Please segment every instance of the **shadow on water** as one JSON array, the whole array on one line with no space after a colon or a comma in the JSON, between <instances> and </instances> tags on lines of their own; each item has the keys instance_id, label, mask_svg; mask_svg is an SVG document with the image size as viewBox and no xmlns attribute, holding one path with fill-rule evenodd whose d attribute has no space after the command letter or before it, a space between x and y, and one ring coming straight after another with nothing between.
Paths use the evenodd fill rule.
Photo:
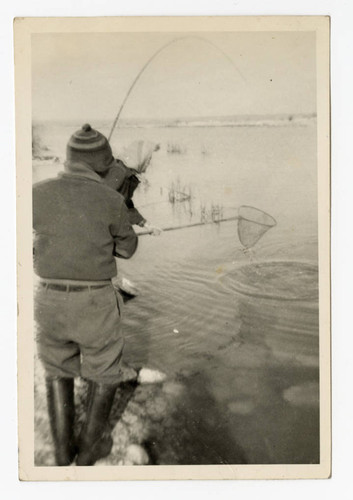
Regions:
<instances>
[{"instance_id":1,"label":"shadow on water","mask_svg":"<svg viewBox=\"0 0 353 500\"><path fill-rule=\"evenodd\" d=\"M182 398L175 402L171 411L158 426L154 426L143 443L148 452L151 459L151 463L160 465L175 464L181 465L232 464L247 464L247 459L244 451L228 430L229 424L227 417L219 408L211 393L207 390L208 382L202 373L196 373L189 377L180 376L178 380L186 388Z\"/></svg>"},{"instance_id":2,"label":"shadow on water","mask_svg":"<svg viewBox=\"0 0 353 500\"><path fill-rule=\"evenodd\" d=\"M138 296L133 299L125 300L125 310L123 320L125 336L124 359L127 363L129 365L138 370L144 366L148 366L150 356L151 342L151 334L152 330L150 326L152 316L153 319L153 305L151 304L148 310L145 310L143 306L141 305ZM158 314L157 308L154 313ZM143 329L141 332L141 325L143 325Z\"/></svg>"},{"instance_id":3,"label":"shadow on water","mask_svg":"<svg viewBox=\"0 0 353 500\"><path fill-rule=\"evenodd\" d=\"M319 463L320 458L319 441L319 371L317 362L319 345L318 338L318 312L316 307L311 304L298 304L291 302L271 301L243 296L239 296L238 313L241 320L239 335L242 343L232 362L237 363L235 378L232 384L234 399L228 406L233 415L233 433L248 451L249 463Z\"/></svg>"}]
</instances>

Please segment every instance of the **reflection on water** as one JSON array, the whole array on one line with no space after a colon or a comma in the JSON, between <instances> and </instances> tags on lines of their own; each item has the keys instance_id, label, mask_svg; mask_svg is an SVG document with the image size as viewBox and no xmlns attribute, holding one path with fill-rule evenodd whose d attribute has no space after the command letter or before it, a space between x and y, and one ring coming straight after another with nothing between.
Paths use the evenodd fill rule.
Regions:
<instances>
[{"instance_id":1,"label":"reflection on water","mask_svg":"<svg viewBox=\"0 0 353 500\"><path fill-rule=\"evenodd\" d=\"M136 203L146 218L161 226L176 226L200 220L200 215L214 206L222 207L225 216L232 215L239 205L252 205L271 214L278 223L257 242L251 253L244 253L237 235L237 225L235 221L167 232L157 238L141 236L137 254L130 261L118 261L120 273L133 281L141 293L126 304L124 321L126 341L125 360L134 366L147 366L161 370L185 385L186 393L177 407L169 431L162 436L157 433L148 445L162 463L317 463L319 459L319 406L318 402L319 356L315 127L266 129L256 128L122 130L113 138L116 149L130 142L138 134L161 145L153 160L148 176L149 183L142 186L136 197ZM173 181L190 187L190 199L180 203L168 201L168 189ZM55 174L56 166L43 172L44 167L35 171L35 180ZM173 143L182 145L184 154L171 154L167 146ZM63 144L70 132L64 127L61 131ZM51 136L53 148L59 155L59 143Z\"/></svg>"},{"instance_id":2,"label":"reflection on water","mask_svg":"<svg viewBox=\"0 0 353 500\"><path fill-rule=\"evenodd\" d=\"M223 277L222 282L233 292L237 292L252 297L274 299L281 301L287 300L294 301L307 301L318 300L318 267L309 263L297 262L264 262L258 263L256 261L249 265L243 265Z\"/></svg>"}]
</instances>

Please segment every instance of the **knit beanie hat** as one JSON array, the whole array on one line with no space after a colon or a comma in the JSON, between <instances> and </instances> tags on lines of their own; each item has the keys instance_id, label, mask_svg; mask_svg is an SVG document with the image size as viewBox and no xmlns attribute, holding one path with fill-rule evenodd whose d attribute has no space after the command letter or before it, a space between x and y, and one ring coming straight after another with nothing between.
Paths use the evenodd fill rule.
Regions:
<instances>
[{"instance_id":1,"label":"knit beanie hat","mask_svg":"<svg viewBox=\"0 0 353 500\"><path fill-rule=\"evenodd\" d=\"M114 159L113 157L111 148L108 141L104 135L92 128L89 124L84 124L82 128L74 133L71 137L67 145L67 149L66 153L67 161L76 162L83 162L87 164L96 172L103 172L107 170Z\"/></svg>"}]
</instances>

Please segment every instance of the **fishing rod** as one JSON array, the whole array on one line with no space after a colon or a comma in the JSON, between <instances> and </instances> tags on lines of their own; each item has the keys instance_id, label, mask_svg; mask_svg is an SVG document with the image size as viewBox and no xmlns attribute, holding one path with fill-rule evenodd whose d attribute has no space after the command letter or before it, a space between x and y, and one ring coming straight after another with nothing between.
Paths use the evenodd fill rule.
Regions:
<instances>
[{"instance_id":1,"label":"fishing rod","mask_svg":"<svg viewBox=\"0 0 353 500\"><path fill-rule=\"evenodd\" d=\"M146 69L153 60L163 51L171 45L186 39L196 39L202 41L211 45L219 51L230 63L244 81L246 81L244 77L237 66L235 65L233 60L221 49L215 44L208 39L196 36L183 36L166 43L153 54L147 61L138 73L128 90L115 118L111 129L108 138L109 142L117 124L123 109L132 91L140 78Z\"/></svg>"}]
</instances>

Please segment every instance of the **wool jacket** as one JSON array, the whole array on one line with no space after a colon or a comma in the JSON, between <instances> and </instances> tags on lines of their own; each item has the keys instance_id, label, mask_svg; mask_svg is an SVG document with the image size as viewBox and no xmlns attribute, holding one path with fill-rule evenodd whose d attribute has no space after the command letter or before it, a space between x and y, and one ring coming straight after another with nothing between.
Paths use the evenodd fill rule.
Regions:
<instances>
[{"instance_id":1,"label":"wool jacket","mask_svg":"<svg viewBox=\"0 0 353 500\"><path fill-rule=\"evenodd\" d=\"M100 176L83 163L67 162L65 168L65 172L60 173L57 178L44 181L33 186L34 266L36 274L43 278L82 280L105 280L116 276L117 270L114 256L127 259L133 255L137 247L138 239L128 219L128 213L123 196L104 185Z\"/></svg>"},{"instance_id":2,"label":"wool jacket","mask_svg":"<svg viewBox=\"0 0 353 500\"><path fill-rule=\"evenodd\" d=\"M131 224L143 226L146 220L135 207L132 198L133 194L140 182L136 175L136 171L128 167L120 160L116 160L108 171L103 177L105 184L120 193L124 197L127 208L128 208L129 220Z\"/></svg>"}]
</instances>

